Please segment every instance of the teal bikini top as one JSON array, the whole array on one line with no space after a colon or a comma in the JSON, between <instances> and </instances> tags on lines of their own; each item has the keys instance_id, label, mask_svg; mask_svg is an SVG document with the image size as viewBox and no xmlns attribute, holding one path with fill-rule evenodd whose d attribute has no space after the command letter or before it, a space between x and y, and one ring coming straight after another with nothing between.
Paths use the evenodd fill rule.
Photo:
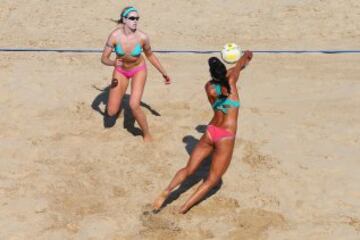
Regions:
<instances>
[{"instance_id":1,"label":"teal bikini top","mask_svg":"<svg viewBox=\"0 0 360 240\"><path fill-rule=\"evenodd\" d=\"M142 49L141 45L138 43L137 43L132 51L130 55L133 57L139 57L141 55ZM119 43L118 42L115 46L115 51L117 55L121 57L126 55L126 54L122 48L121 44Z\"/></svg>"},{"instance_id":2,"label":"teal bikini top","mask_svg":"<svg viewBox=\"0 0 360 240\"><path fill-rule=\"evenodd\" d=\"M214 102L212 106L215 111L221 111L226 114L229 108L236 107L234 108L239 108L240 106L240 102L238 101L232 100L227 98L221 97L222 98L217 98L215 102ZM222 95L221 86L218 84L212 84L216 92L216 94L218 97Z\"/></svg>"}]
</instances>

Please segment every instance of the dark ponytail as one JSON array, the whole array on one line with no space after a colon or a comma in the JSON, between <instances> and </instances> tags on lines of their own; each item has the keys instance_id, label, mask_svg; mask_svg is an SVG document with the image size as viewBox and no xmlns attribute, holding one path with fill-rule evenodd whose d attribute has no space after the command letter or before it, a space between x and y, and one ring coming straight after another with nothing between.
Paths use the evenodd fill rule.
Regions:
<instances>
[{"instance_id":1,"label":"dark ponytail","mask_svg":"<svg viewBox=\"0 0 360 240\"><path fill-rule=\"evenodd\" d=\"M214 81L222 86L226 88L229 94L231 93L230 86L228 80L226 76L227 74L227 70L224 64L216 57L210 57L208 61L210 74L213 80ZM223 96L221 97L225 97L227 96Z\"/></svg>"}]
</instances>

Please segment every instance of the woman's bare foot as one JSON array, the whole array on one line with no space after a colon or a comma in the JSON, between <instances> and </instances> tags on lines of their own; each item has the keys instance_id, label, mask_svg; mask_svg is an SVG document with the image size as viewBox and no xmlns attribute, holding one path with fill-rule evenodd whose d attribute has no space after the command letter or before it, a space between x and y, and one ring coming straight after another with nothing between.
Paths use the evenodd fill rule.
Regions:
<instances>
[{"instance_id":1,"label":"woman's bare foot","mask_svg":"<svg viewBox=\"0 0 360 240\"><path fill-rule=\"evenodd\" d=\"M143 136L144 143L145 142L152 142L153 141L153 137L149 134L147 134Z\"/></svg>"},{"instance_id":2,"label":"woman's bare foot","mask_svg":"<svg viewBox=\"0 0 360 240\"><path fill-rule=\"evenodd\" d=\"M169 195L170 193L170 192L166 190L162 192L155 200L153 204L153 208L156 210L159 210L162 206L165 201Z\"/></svg>"},{"instance_id":3,"label":"woman's bare foot","mask_svg":"<svg viewBox=\"0 0 360 240\"><path fill-rule=\"evenodd\" d=\"M178 213L183 214L185 214L188 210L188 208L184 205L183 205L179 208Z\"/></svg>"}]
</instances>

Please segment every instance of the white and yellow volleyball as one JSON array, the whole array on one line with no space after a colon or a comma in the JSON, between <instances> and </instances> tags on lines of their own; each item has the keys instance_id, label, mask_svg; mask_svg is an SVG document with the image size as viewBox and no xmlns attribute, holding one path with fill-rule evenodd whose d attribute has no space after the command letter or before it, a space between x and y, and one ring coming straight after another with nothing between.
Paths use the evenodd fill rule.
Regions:
<instances>
[{"instance_id":1,"label":"white and yellow volleyball","mask_svg":"<svg viewBox=\"0 0 360 240\"><path fill-rule=\"evenodd\" d=\"M221 57L226 63L231 64L232 64L239 60L242 55L242 51L240 47L237 44L233 43L226 43L221 51Z\"/></svg>"}]
</instances>

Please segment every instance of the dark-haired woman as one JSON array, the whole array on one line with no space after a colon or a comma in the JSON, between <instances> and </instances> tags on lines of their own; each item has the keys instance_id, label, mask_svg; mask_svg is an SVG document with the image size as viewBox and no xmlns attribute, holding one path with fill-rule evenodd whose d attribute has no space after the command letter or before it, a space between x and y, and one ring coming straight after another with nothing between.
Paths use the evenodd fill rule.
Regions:
<instances>
[{"instance_id":1,"label":"dark-haired woman","mask_svg":"<svg viewBox=\"0 0 360 240\"><path fill-rule=\"evenodd\" d=\"M147 76L147 69L145 60L141 53L143 52L152 65L162 74L166 84L170 84L170 79L165 70L160 63L158 59L153 53L151 49L149 38L146 34L138 29L138 22L140 18L138 11L135 7L126 7L121 12L117 27L110 34L108 38L101 57L101 62L105 65L114 67L107 106L107 115L112 117L117 115L120 108L122 99L127 89L129 82L131 78L131 91L129 104L135 119L142 130L144 141L151 141L152 137L150 133L146 117L141 109L140 104ZM110 59L110 55L114 49L117 57L114 60Z\"/></svg>"},{"instance_id":2,"label":"dark-haired woman","mask_svg":"<svg viewBox=\"0 0 360 240\"><path fill-rule=\"evenodd\" d=\"M153 204L154 209L159 210L172 191L194 173L204 159L213 152L211 165L209 174L207 178L190 197L179 209L179 213L186 213L191 207L202 199L212 188L218 184L229 165L232 157L237 127L238 111L240 105L238 91L236 85L238 79L241 71L252 59L252 51L245 51L243 55L238 61L234 67L227 70L224 64L217 57L211 57L209 60L210 74L213 79L206 83L205 88L209 101L214 111L214 115L207 128L206 133L202 136L190 157L186 166L178 171L170 183L166 188L155 200Z\"/></svg>"}]
</instances>

